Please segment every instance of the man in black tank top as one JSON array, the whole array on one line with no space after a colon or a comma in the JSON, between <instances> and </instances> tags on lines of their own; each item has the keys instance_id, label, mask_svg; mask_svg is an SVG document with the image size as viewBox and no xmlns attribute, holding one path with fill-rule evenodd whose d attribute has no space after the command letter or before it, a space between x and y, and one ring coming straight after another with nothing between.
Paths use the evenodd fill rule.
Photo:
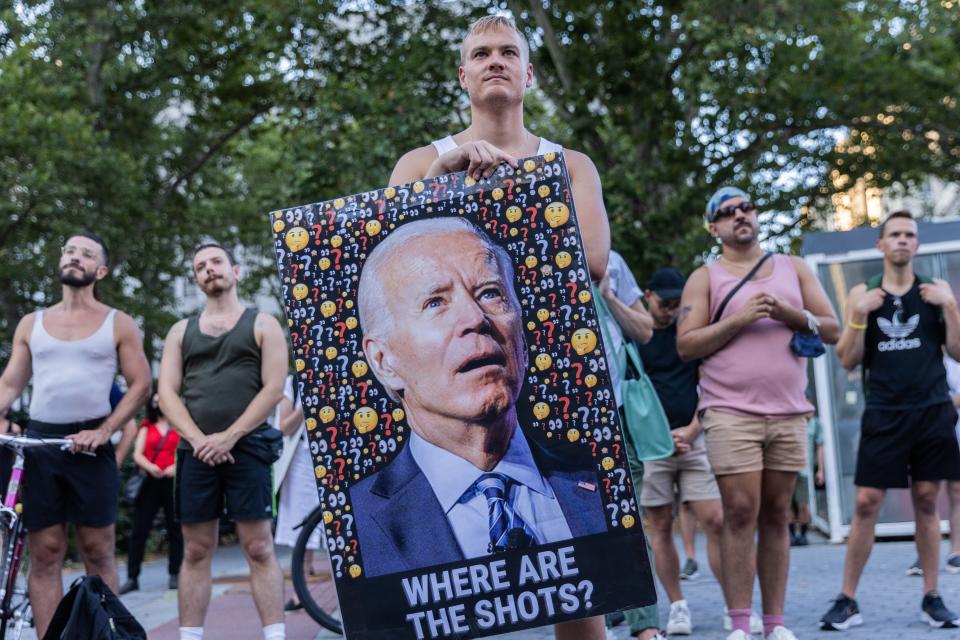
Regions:
<instances>
[{"instance_id":1,"label":"man in black tank top","mask_svg":"<svg viewBox=\"0 0 960 640\"><path fill-rule=\"evenodd\" d=\"M851 289L846 307L846 325L837 347L840 363L849 370L861 364L866 405L861 424L861 436L855 477L856 505L849 535L842 591L821 621L822 629L843 630L863 622L854 595L873 543L875 525L887 488L910 488L916 516L916 541L924 582L924 595L921 605L923 619L935 628L959 626L960 617L948 609L937 592L940 533L936 502L941 480L960 480L960 451L955 430L957 414L949 395L943 363L943 347L952 358L960 358L960 313L949 283L913 274L912 259L918 248L917 225L908 211L893 212L881 226L877 246L884 256L883 273Z\"/></svg>"},{"instance_id":2,"label":"man in black tank top","mask_svg":"<svg viewBox=\"0 0 960 640\"><path fill-rule=\"evenodd\" d=\"M240 543L249 564L252 593L262 622L265 640L281 640L286 637L283 619L283 577L274 553L271 525L274 509L271 469L279 433L264 423L281 398L288 360L285 334L274 317L242 307L235 290L240 271L231 253L216 243L199 246L193 258L194 276L208 303L201 314L178 322L169 332L164 347L158 388L162 410L181 437L178 449L175 506L182 527L185 553L179 581L180 640L200 640L211 593L210 563L218 543L219 517L224 513L235 522Z\"/></svg>"}]
</instances>

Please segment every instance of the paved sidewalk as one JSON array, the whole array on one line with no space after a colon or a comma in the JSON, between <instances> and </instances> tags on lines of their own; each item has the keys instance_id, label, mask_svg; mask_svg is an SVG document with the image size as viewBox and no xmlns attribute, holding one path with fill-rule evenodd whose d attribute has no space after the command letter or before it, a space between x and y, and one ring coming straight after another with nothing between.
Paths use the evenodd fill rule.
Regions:
<instances>
[{"instance_id":1,"label":"paved sidewalk","mask_svg":"<svg viewBox=\"0 0 960 640\"><path fill-rule=\"evenodd\" d=\"M839 590L845 545L828 545L812 535L812 546L792 549L786 615L788 624L800 640L925 639L960 638L960 630L933 630L920 621L922 578L904 576L904 570L915 559L915 549L912 542L877 543L867 567L858 598L865 621L865 625L844 633L819 631L817 623ZM237 546L220 548L213 564L214 588L204 640L257 640L262 637L258 617L249 592L246 563ZM122 600L147 630L150 640L177 640L177 593L166 589L165 562L146 563L140 579L141 590L124 596ZM695 581L682 583L695 625L693 638L725 639L721 618L723 602L718 584L710 573L705 554L705 541L701 535L696 542L701 575ZM288 636L291 640L318 640L340 637L321 630L303 611L287 614ZM940 590L948 606L960 611L960 576L940 572ZM497 636L511 640L546 640L554 638L551 629L544 628ZM613 638L624 640L629 636L623 625L612 631ZM661 589L660 594L661 623L665 626L667 609ZM289 551L280 549L281 564L289 565ZM944 559L949 546L944 541L941 554ZM755 609L760 610L758 592L755 597ZM125 577L125 567L120 566L121 582ZM76 576L65 576L66 585ZM34 640L34 634L24 634L28 640ZM293 593L288 581L287 595Z\"/></svg>"}]
</instances>

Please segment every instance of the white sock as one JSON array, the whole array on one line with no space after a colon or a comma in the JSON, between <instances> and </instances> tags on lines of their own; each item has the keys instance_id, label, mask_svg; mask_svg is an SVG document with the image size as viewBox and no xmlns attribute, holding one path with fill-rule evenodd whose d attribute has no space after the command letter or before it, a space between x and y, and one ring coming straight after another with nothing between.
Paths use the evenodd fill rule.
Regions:
<instances>
[{"instance_id":1,"label":"white sock","mask_svg":"<svg viewBox=\"0 0 960 640\"><path fill-rule=\"evenodd\" d=\"M203 634L203 627L179 627L180 636L180 640L202 640Z\"/></svg>"},{"instance_id":2,"label":"white sock","mask_svg":"<svg viewBox=\"0 0 960 640\"><path fill-rule=\"evenodd\" d=\"M285 640L285 623L281 622L264 626L263 628L264 640Z\"/></svg>"}]
</instances>

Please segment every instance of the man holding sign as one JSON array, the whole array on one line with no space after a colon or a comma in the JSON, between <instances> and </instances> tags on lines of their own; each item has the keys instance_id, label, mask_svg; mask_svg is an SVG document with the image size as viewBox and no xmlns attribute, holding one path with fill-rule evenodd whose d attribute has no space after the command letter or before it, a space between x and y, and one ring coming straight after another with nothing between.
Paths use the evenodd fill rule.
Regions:
<instances>
[{"instance_id":1,"label":"man holding sign","mask_svg":"<svg viewBox=\"0 0 960 640\"><path fill-rule=\"evenodd\" d=\"M516 167L516 158L563 151L569 171L572 191L591 278L600 282L605 272L610 246L610 232L602 197L602 190L598 173L590 158L579 152L563 149L558 145L531 133L524 127L523 104L525 90L533 83L533 68L529 60L529 45L512 21L502 16L489 16L474 22L461 46L460 85L469 94L471 103L471 125L465 130L406 153L397 163L390 178L390 184L399 184L463 170L474 180L489 178L502 162ZM557 639L591 640L604 638L603 618L560 624L556 626ZM642 639L656 637L656 629L641 632Z\"/></svg>"}]
</instances>

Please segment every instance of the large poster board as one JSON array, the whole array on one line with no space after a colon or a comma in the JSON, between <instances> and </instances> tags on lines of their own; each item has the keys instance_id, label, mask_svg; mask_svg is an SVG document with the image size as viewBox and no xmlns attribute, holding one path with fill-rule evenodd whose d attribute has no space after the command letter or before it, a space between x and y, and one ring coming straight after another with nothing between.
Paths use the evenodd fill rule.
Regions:
<instances>
[{"instance_id":1,"label":"large poster board","mask_svg":"<svg viewBox=\"0 0 960 640\"><path fill-rule=\"evenodd\" d=\"M348 638L475 638L654 603L655 593L590 283L563 154L548 154L521 160L516 170L503 164L490 179L476 183L462 172L270 213L300 393L305 413L343 622Z\"/></svg>"}]
</instances>

